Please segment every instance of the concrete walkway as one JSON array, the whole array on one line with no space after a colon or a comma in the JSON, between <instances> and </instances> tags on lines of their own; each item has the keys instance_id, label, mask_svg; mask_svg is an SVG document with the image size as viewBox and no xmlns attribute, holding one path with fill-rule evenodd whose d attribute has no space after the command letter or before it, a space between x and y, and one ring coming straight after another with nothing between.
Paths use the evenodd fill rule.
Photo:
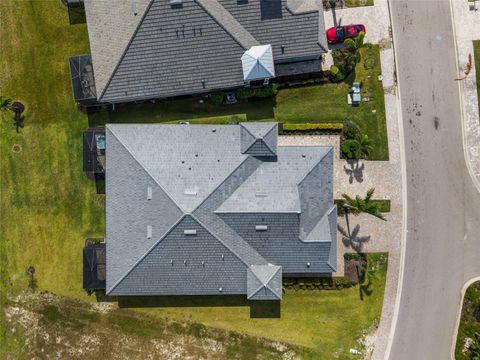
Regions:
<instances>
[{"instance_id":1,"label":"concrete walkway","mask_svg":"<svg viewBox=\"0 0 480 360\"><path fill-rule=\"evenodd\" d=\"M460 77L465 70L469 54L472 56L472 68L469 75L463 80L459 81L461 96L461 104L463 108L464 136L464 146L466 151L467 161L469 161L476 186L480 191L480 129L479 110L477 93L476 70L474 65L473 40L480 40L480 8L477 12L472 10L473 3L460 0L451 0L457 47L459 74Z\"/></svg>"},{"instance_id":2,"label":"concrete walkway","mask_svg":"<svg viewBox=\"0 0 480 360\"><path fill-rule=\"evenodd\" d=\"M334 174L334 190L335 198L340 198L342 193L353 195L365 195L369 188L375 188L375 199L391 199L391 212L387 214L387 222L365 214L349 217L351 236L346 236L346 218L340 217L338 221L339 229L337 236L338 248L338 263L339 275L343 273L343 253L356 251L373 252L389 252L389 261L384 300L381 319L376 335L375 346L372 359L384 359L391 328L397 294L402 236L402 172L400 154L400 140L397 113L398 106L394 78L395 69L394 56L390 36L390 29L387 0L376 0L376 6L324 11L326 27L334 26L334 15L338 23L346 24L353 23L364 23L367 29L366 41L373 43L380 43L380 53L385 97L386 115L389 144L389 161L361 161L357 163L348 162L339 158L339 137L331 136L280 136L279 145L331 145L335 147Z\"/></svg>"}]
</instances>

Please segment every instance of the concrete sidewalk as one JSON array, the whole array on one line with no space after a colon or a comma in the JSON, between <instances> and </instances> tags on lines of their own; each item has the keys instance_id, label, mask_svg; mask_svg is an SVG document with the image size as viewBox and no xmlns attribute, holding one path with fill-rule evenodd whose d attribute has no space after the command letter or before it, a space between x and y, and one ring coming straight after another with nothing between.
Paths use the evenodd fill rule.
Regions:
<instances>
[{"instance_id":1,"label":"concrete sidewalk","mask_svg":"<svg viewBox=\"0 0 480 360\"><path fill-rule=\"evenodd\" d=\"M459 76L463 75L468 59L469 54L471 54L473 66L470 73L465 79L460 81L461 99L463 110L464 144L466 152L467 160L473 173L474 181L480 191L480 127L479 112L476 77L476 70L474 65L473 40L480 40L480 10L476 11L471 10L472 3L460 0L451 0L458 55L458 66L460 70Z\"/></svg>"},{"instance_id":2,"label":"concrete sidewalk","mask_svg":"<svg viewBox=\"0 0 480 360\"><path fill-rule=\"evenodd\" d=\"M335 198L340 198L342 193L353 195L364 195L369 188L375 187L375 199L391 199L391 209L386 222L368 215L350 216L349 220L351 232L355 236L344 236L346 227L345 218L338 218L338 268L343 273L343 253L358 251L372 252L389 252L387 277L381 319L375 335L375 343L373 351L369 356L374 359L384 359L392 326L397 295L401 253L403 236L402 231L403 212L402 171L400 142L399 123L397 111L398 107L398 99L396 94L394 53L390 36L390 20L387 0L376 0L374 6L329 10L324 12L326 28L339 24L363 23L366 27L366 41L380 45L380 52L386 112L386 118L389 146L389 161L361 161L357 164L353 164L339 158L339 139L334 137L317 136L281 137L278 144L334 145L336 155L334 167L334 188Z\"/></svg>"}]
</instances>

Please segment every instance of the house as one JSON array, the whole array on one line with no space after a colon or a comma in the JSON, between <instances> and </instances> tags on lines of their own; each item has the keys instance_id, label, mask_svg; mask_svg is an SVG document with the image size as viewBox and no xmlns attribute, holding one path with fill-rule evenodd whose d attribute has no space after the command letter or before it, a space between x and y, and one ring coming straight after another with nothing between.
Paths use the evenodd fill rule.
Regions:
<instances>
[{"instance_id":1,"label":"house","mask_svg":"<svg viewBox=\"0 0 480 360\"><path fill-rule=\"evenodd\" d=\"M120 0L110 1L84 0L91 54L71 58L72 83L75 99L82 104L90 104L94 101L111 104L211 92L217 90L226 90L258 84L267 84L270 79L280 76L320 72L320 56L327 49L321 0Z\"/></svg>"},{"instance_id":2,"label":"house","mask_svg":"<svg viewBox=\"0 0 480 360\"><path fill-rule=\"evenodd\" d=\"M251 300L279 300L282 296L282 276L326 276L336 271L336 208L333 202L333 147L277 146L278 124L261 122L236 125L154 125L108 124L106 130L106 294L114 296L200 295L244 295Z\"/></svg>"}]
</instances>

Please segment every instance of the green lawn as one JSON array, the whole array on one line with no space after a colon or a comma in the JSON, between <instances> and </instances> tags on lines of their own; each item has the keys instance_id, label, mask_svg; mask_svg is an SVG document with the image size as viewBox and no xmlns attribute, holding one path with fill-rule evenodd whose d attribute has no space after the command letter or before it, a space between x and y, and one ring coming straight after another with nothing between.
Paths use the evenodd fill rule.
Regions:
<instances>
[{"instance_id":1,"label":"green lawn","mask_svg":"<svg viewBox=\"0 0 480 360\"><path fill-rule=\"evenodd\" d=\"M110 122L115 123L144 122L142 123L183 121L204 122L227 123L234 121L269 121L273 120L292 123L304 122L311 123L317 122L330 123L338 123L347 120L356 122L363 133L367 134L374 142L374 149L370 157L371 160L388 160L388 144L385 111L384 94L382 82L377 79L381 72L380 56L378 45L367 45L362 51L362 61L357 66L354 74L350 75L344 82L337 84L326 84L280 89L275 99L256 100L246 103L239 103L232 105L214 105L205 98L201 97L158 101L154 104L150 103L144 104L117 106L115 111L101 111L90 116L90 125L102 125ZM357 108L347 104L347 94L351 85L355 81L362 82L362 97L369 97L371 101L362 103Z\"/></svg>"},{"instance_id":2,"label":"green lawn","mask_svg":"<svg viewBox=\"0 0 480 360\"><path fill-rule=\"evenodd\" d=\"M462 360L477 359L480 355L480 282L477 282L470 285L465 294L462 310L461 321L460 321L455 352L455 356L456 360ZM472 351L462 352L467 338L474 340L476 340L477 348L476 357L470 352ZM479 333L478 338L475 338L475 333Z\"/></svg>"},{"instance_id":3,"label":"green lawn","mask_svg":"<svg viewBox=\"0 0 480 360\"><path fill-rule=\"evenodd\" d=\"M473 41L474 51L475 68L476 72L477 93L477 95L479 106L479 111L480 109L480 40L475 40L477 41Z\"/></svg>"},{"instance_id":4,"label":"green lawn","mask_svg":"<svg viewBox=\"0 0 480 360\"><path fill-rule=\"evenodd\" d=\"M281 317L272 319L252 319L249 315L249 309L245 307L232 307L220 308L216 307L184 308L168 308L141 310L157 316L194 321L198 321L206 325L227 329L235 329L246 333L283 341L315 350L320 359L330 359L337 353L341 359L350 358L348 352L350 348L359 346L357 341L367 329L377 323L380 317L387 268L386 255L382 254L369 254L368 259L368 268L379 268L378 277L372 280L371 287L371 294L362 298L360 287L356 286L351 288L340 290L285 290L281 304Z\"/></svg>"},{"instance_id":5,"label":"green lawn","mask_svg":"<svg viewBox=\"0 0 480 360\"><path fill-rule=\"evenodd\" d=\"M0 307L8 302L6 294L13 295L28 286L28 280L25 271L28 266L35 265L38 290L46 290L75 299L89 299L81 288L81 251L86 236L103 237L105 229L104 199L96 194L94 182L88 180L82 172L82 131L96 121L134 121L170 121L193 118L221 122L245 117L249 119L292 118L284 92L280 92L278 106L271 100L222 108L223 113L208 111L208 104L198 103L198 107L183 107L180 101L164 107L159 105L139 106L124 112L99 113L89 119L78 111L71 97L67 60L70 55L88 53L88 43L85 25L69 26L66 9L60 1L5 1L0 2L0 65L4 70L0 79L1 94L23 102L26 106L24 127L17 132L9 113L1 113L0 204L1 211L0 236ZM282 319L248 319L248 308L165 309L151 312L158 316L168 316L202 322L208 325L260 335L307 346L325 355L339 350L343 355L355 344L362 331L372 326L380 316L385 276L383 270L378 279L372 283L372 294L361 301L358 287L341 291L287 292L282 303ZM21 342L15 342L0 331L0 355L15 348L19 351ZM308 110L317 121L343 120L341 110L333 120L326 116L322 107L318 105L318 111ZM306 101L313 101L314 93L322 94L324 87L305 88ZM3 310L0 314L1 330L6 328ZM15 144L21 145L21 152L12 151ZM214 114L225 118L210 119Z\"/></svg>"}]
</instances>

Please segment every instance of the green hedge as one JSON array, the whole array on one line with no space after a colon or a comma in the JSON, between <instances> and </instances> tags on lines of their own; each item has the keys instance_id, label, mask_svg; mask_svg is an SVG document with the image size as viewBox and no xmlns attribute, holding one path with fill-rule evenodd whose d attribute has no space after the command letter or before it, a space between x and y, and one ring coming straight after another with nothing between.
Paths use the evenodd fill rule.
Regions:
<instances>
[{"instance_id":1,"label":"green hedge","mask_svg":"<svg viewBox=\"0 0 480 360\"><path fill-rule=\"evenodd\" d=\"M236 95L237 99L241 100L245 100L251 98L264 98L273 97L277 92L277 84L270 84L270 85L258 88L245 88L247 87L240 88L236 91Z\"/></svg>"},{"instance_id":2,"label":"green hedge","mask_svg":"<svg viewBox=\"0 0 480 360\"><path fill-rule=\"evenodd\" d=\"M284 278L282 281L283 286L287 289L300 290L337 290L352 287L353 285L348 278L344 277L335 277L333 278Z\"/></svg>"},{"instance_id":3,"label":"green hedge","mask_svg":"<svg viewBox=\"0 0 480 360\"><path fill-rule=\"evenodd\" d=\"M288 135L289 134L309 134L307 133L316 134L338 134L342 133L343 129L343 123L283 123L281 126L281 133Z\"/></svg>"}]
</instances>

